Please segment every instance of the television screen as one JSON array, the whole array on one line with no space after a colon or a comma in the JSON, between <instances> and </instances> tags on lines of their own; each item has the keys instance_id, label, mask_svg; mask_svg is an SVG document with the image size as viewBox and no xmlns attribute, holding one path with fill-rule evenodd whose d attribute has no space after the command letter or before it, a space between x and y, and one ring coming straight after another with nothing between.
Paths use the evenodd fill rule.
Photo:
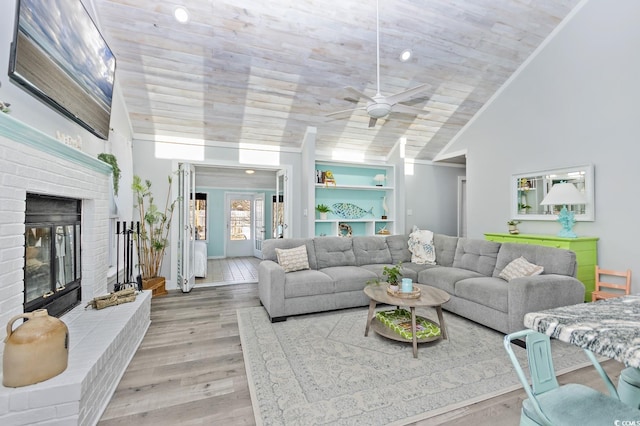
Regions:
<instances>
[{"instance_id":1,"label":"television screen","mask_svg":"<svg viewBox=\"0 0 640 426\"><path fill-rule=\"evenodd\" d=\"M108 46L80 0L18 0L17 14L9 73L9 77L37 96L102 139L108 139L116 60Z\"/></svg>"}]
</instances>

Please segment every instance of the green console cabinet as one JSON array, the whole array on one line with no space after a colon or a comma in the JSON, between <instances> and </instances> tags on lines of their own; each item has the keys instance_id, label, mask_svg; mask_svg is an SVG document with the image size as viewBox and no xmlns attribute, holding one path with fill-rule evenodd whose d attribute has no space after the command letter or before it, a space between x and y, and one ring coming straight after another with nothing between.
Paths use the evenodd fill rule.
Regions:
<instances>
[{"instance_id":1,"label":"green console cabinet","mask_svg":"<svg viewBox=\"0 0 640 426\"><path fill-rule=\"evenodd\" d=\"M485 233L485 238L490 241L540 245L572 250L576 254L577 266L577 273L576 277L585 285L585 301L591 302L591 293L595 287L595 266L597 263L597 237L586 237L568 238L546 235L519 234L499 233Z\"/></svg>"}]
</instances>

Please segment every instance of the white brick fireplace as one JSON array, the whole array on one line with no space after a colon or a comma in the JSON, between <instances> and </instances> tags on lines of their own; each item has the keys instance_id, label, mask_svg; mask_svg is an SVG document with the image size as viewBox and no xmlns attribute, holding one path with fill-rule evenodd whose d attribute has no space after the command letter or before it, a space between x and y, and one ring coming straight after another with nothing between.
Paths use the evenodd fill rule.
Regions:
<instances>
[{"instance_id":1,"label":"white brick fireplace","mask_svg":"<svg viewBox=\"0 0 640 426\"><path fill-rule=\"evenodd\" d=\"M110 166L33 129L5 114L0 114L0 342L6 337L5 326L13 316L23 313L24 294L23 289L24 244L26 193L55 195L82 200L82 300L82 304L60 318L69 326L70 345L69 366L62 374L42 383L14 389L0 386L0 424L93 424L98 420L130 359L133 355L149 325L150 312L150 294L145 292L134 302L98 311L84 309L85 304L96 296L108 293L107 281L109 236ZM0 355L5 350L1 344Z\"/></svg>"}]
</instances>

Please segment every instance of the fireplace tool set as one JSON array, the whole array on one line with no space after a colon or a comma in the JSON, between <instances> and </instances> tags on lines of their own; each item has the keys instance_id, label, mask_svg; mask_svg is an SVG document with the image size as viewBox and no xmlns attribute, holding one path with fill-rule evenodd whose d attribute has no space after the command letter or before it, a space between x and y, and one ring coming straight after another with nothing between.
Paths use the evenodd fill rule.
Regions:
<instances>
[{"instance_id":1,"label":"fireplace tool set","mask_svg":"<svg viewBox=\"0 0 640 426\"><path fill-rule=\"evenodd\" d=\"M137 250L138 258L138 274L135 280L133 279L134 269L133 261L134 255L134 238L139 249L140 245L140 223L136 221L134 230L134 221L130 222L130 226L127 228L127 222L123 221L122 224L118 221L116 224L116 232L117 238L116 255L117 261L116 282L113 290L117 292L129 288L140 291L142 290L142 278L140 256L139 250ZM120 260L120 252L121 240L122 240L124 267L124 273L123 282L120 282L119 266Z\"/></svg>"},{"instance_id":2,"label":"fireplace tool set","mask_svg":"<svg viewBox=\"0 0 640 426\"><path fill-rule=\"evenodd\" d=\"M133 279L134 268L133 263L134 252L133 243L136 238L138 247L140 243L140 226L138 221L134 231L134 222L131 222L129 228L124 220L122 224L118 221L116 224L116 234L117 238L116 247L116 254L117 258L116 267L116 282L114 285L114 292L107 295L96 297L85 306L85 309L90 306L95 309L102 309L111 306L117 305L135 300L137 292L142 290L142 280L139 251L138 252L138 275L135 281ZM124 262L124 273L123 282L120 282L120 251L121 243L123 248Z\"/></svg>"}]
</instances>

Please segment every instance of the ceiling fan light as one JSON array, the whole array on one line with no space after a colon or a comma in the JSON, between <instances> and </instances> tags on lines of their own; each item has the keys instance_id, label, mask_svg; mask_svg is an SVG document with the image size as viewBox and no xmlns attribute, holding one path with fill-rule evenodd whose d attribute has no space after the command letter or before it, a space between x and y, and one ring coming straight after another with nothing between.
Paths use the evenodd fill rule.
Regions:
<instances>
[{"instance_id":1,"label":"ceiling fan light","mask_svg":"<svg viewBox=\"0 0 640 426\"><path fill-rule=\"evenodd\" d=\"M402 62L406 62L407 61L411 58L412 54L412 51L409 49L405 49L400 55L400 59Z\"/></svg>"},{"instance_id":2,"label":"ceiling fan light","mask_svg":"<svg viewBox=\"0 0 640 426\"><path fill-rule=\"evenodd\" d=\"M378 119L378 118L382 118L388 115L391 111L391 105L384 103L370 103L367 107L367 112L370 117Z\"/></svg>"}]
</instances>

